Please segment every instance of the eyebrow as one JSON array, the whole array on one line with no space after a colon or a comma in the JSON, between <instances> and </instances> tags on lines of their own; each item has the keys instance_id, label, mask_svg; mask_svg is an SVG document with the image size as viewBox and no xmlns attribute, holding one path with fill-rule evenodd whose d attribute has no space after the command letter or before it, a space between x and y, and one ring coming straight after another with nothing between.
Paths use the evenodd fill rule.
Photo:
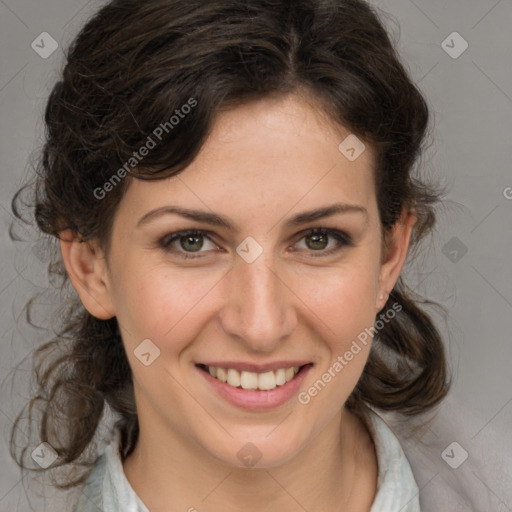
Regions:
<instances>
[{"instance_id":1,"label":"eyebrow","mask_svg":"<svg viewBox=\"0 0 512 512\"><path fill-rule=\"evenodd\" d=\"M145 214L137 223L137 227L147 223L152 220L161 216L170 214L174 214L196 221L225 228L231 231L240 232L239 227L228 219L220 215L210 212L179 207L169 206L165 206L151 211ZM291 227L300 225L339 214L354 213L359 213L364 215L368 220L368 212L366 208L361 205L342 203L336 203L331 205L300 213L292 217L285 222L285 227Z\"/></svg>"}]
</instances>

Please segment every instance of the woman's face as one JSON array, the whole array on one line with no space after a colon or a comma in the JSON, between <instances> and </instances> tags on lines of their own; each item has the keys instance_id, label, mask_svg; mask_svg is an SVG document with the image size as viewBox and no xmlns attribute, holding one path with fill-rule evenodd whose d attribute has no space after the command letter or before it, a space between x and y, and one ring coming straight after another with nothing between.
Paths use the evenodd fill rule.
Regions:
<instances>
[{"instance_id":1,"label":"woman's face","mask_svg":"<svg viewBox=\"0 0 512 512\"><path fill-rule=\"evenodd\" d=\"M184 445L232 465L274 466L296 457L317 435L339 420L339 413L362 373L370 348L371 337L360 335L373 324L401 270L410 230L402 224L395 238L395 251L381 265L381 231L372 171L373 155L369 147L352 162L337 147L350 134L319 115L319 111L292 95L285 99L258 101L221 114L196 160L178 176L158 181L133 180L120 203L114 222L107 270L98 259L97 268L105 287L103 293L81 293L85 306L98 317L117 316L132 371L141 430L171 436ZM338 206L338 211L325 216L320 212ZM177 236L172 235L188 230L199 233ZM325 228L325 233L310 233L313 228ZM171 210L191 211L183 216ZM302 368L295 376L294 366Z\"/></svg>"}]
</instances>

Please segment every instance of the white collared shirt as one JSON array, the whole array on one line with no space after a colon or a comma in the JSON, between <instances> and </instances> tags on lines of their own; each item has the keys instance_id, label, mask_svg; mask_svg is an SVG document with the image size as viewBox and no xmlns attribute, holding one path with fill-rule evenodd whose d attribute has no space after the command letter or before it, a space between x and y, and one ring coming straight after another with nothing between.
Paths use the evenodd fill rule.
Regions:
<instances>
[{"instance_id":1,"label":"white collared shirt","mask_svg":"<svg viewBox=\"0 0 512 512\"><path fill-rule=\"evenodd\" d=\"M366 422L375 445L378 463L378 473L377 492L373 503L370 512L420 512L419 491L408 461L397 438L381 417L374 412L370 410ZM74 512L150 512L132 488L124 473L119 450L120 432L116 429L111 441L106 448L104 453L98 458L83 488L77 505Z\"/></svg>"}]
</instances>

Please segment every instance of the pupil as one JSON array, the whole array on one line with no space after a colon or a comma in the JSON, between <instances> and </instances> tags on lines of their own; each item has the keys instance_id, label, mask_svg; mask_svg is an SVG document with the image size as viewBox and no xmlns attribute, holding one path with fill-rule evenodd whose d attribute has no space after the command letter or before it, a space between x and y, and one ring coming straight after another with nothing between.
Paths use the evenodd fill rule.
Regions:
<instances>
[{"instance_id":1,"label":"pupil","mask_svg":"<svg viewBox=\"0 0 512 512\"><path fill-rule=\"evenodd\" d=\"M322 234L311 234L313 235L309 235L308 240L312 240L313 241L313 245L320 243L320 246L312 247L309 248L318 249L323 249L326 247L327 243L327 239L326 235Z\"/></svg>"},{"instance_id":2,"label":"pupil","mask_svg":"<svg viewBox=\"0 0 512 512\"><path fill-rule=\"evenodd\" d=\"M185 249L193 251L197 251L197 250L201 249L202 245L201 237L198 235L187 235L181 238L183 243L183 239L184 240L184 244L182 243L182 247ZM194 247L193 248L194 242L198 243L198 246ZM190 241L192 246L187 246L187 245Z\"/></svg>"}]
</instances>

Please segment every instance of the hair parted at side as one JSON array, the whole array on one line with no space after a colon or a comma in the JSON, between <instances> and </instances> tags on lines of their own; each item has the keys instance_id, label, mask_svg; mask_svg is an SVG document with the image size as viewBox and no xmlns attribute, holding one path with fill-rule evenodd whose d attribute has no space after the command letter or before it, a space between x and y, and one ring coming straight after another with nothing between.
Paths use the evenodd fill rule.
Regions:
<instances>
[{"instance_id":1,"label":"hair parted at side","mask_svg":"<svg viewBox=\"0 0 512 512\"><path fill-rule=\"evenodd\" d=\"M187 167L199 152L218 113L249 101L295 93L314 100L327 117L345 127L374 149L378 207L383 233L396 223L403 209L414 209L418 219L412 231L411 252L433 228L441 189L421 179L415 165L421 155L429 121L429 106L403 66L375 8L362 0L113 0L87 22L69 48L64 69L49 98L45 111L46 137L34 184L19 191L13 201L13 209L20 218L21 193L28 190L39 230L57 238L64 229L71 228L85 240L97 240L108 253L113 217L127 187L132 179L159 179L175 175ZM29 416L36 405L44 412L39 423L39 440L48 442L60 456L54 468L68 464L90 466L93 461L80 461L99 426L106 402L120 417L124 457L132 451L139 435L131 372L115 319L101 320L89 315L77 297L63 302L56 336L35 351L37 395L29 402ZM449 380L442 338L432 319L420 304L429 302L413 294L400 277L383 311L398 303L402 308L376 333L368 363L346 406L357 412L367 406L414 415L431 409L448 393ZM173 129L161 130L161 141L122 179L98 194L145 143L154 131L192 98L197 102ZM60 277L62 288L70 285L59 253L50 263L50 273ZM64 489L84 482L86 472L55 485ZM15 459L15 436L21 412L11 432L11 453ZM23 453L18 462L23 467Z\"/></svg>"}]
</instances>

